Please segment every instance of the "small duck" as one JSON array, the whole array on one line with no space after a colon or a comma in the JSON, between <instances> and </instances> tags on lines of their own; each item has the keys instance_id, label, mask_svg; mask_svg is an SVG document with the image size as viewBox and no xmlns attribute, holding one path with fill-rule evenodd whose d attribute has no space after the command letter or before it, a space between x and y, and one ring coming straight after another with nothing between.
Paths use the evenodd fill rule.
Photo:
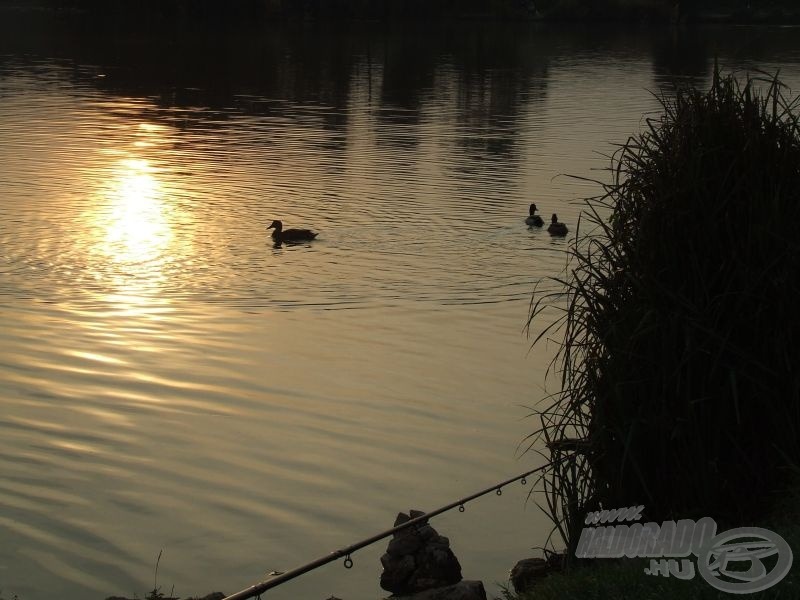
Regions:
<instances>
[{"instance_id":1,"label":"small duck","mask_svg":"<svg viewBox=\"0 0 800 600\"><path fill-rule=\"evenodd\" d=\"M526 224L530 226L543 227L544 222L541 216L535 214L537 210L536 204L531 203L529 209L529 216L525 220Z\"/></svg>"},{"instance_id":2,"label":"small duck","mask_svg":"<svg viewBox=\"0 0 800 600\"><path fill-rule=\"evenodd\" d=\"M293 242L310 241L316 238L318 234L317 233L307 229L291 229L283 230L283 223L279 220L273 220L271 224L266 229L273 228L272 237L276 244L284 242Z\"/></svg>"},{"instance_id":3,"label":"small duck","mask_svg":"<svg viewBox=\"0 0 800 600\"><path fill-rule=\"evenodd\" d=\"M551 223L549 226L547 231L554 236L567 236L568 230L565 224L558 222L558 218L556 214L552 214Z\"/></svg>"}]
</instances>

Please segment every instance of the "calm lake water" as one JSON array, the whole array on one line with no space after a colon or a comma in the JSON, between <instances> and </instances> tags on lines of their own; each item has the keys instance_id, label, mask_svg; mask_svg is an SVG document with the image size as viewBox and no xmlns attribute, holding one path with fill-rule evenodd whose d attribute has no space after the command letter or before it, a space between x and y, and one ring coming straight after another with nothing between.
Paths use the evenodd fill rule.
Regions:
<instances>
[{"instance_id":1,"label":"calm lake water","mask_svg":"<svg viewBox=\"0 0 800 600\"><path fill-rule=\"evenodd\" d=\"M144 34L8 13L0 18L0 567L0 589L7 598L78 600L147 593L160 549L159 586L180 596L237 590L387 528L401 509L429 510L540 464L535 454L520 454L518 446L537 424L526 416L559 382L544 376L555 345L530 347L523 331L535 282L563 271L567 242L523 225L530 201L547 217L554 211L574 230L582 198L598 188L557 175L603 176L607 152L643 126L642 114L658 107L651 93L677 75L706 85L716 53L726 68L781 70L786 83L800 90L800 37L796 29L715 28L685 31L470 25L449 28L296 26L210 35L205 32ZM513 564L544 543L550 525L519 485L432 522L450 541L467 578L482 578L492 594ZM269 593L272 598L378 598L381 543L356 553L351 572L335 563ZM312 244L274 249L264 227L274 219L321 232Z\"/></svg>"}]
</instances>

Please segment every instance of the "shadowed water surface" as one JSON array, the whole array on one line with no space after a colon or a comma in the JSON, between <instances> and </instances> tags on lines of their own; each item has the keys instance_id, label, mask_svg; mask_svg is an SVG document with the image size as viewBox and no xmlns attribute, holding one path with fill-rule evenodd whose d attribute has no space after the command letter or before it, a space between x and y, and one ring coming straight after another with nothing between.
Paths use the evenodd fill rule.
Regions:
<instances>
[{"instance_id":1,"label":"shadowed water surface","mask_svg":"<svg viewBox=\"0 0 800 600\"><path fill-rule=\"evenodd\" d=\"M236 590L386 528L400 509L430 509L538 464L534 454L517 459L516 446L536 423L522 418L545 396L544 374L554 346L529 347L522 332L534 283L561 272L567 241L524 226L528 203L535 201L546 218L555 211L574 233L581 197L597 190L557 174L598 175L612 146L640 128L642 113L658 108L649 92L676 75L706 84L715 51L725 66L781 71L789 85L800 83L800 49L795 30L721 29L669 32L467 26L438 30L268 28L211 38L203 32L141 35L124 30L99 33L80 24L13 15L4 21L0 52L0 365L3 410L0 425L0 590L27 600L58 595L66 600L146 592L160 548L159 585L182 596ZM433 523L449 538L467 577L502 583L514 562L544 542L549 525L520 490L508 490ZM379 545L357 553L352 572L333 565L270 593L276 597L378 597ZM316 242L274 249L265 226L275 219L321 232Z\"/></svg>"}]
</instances>

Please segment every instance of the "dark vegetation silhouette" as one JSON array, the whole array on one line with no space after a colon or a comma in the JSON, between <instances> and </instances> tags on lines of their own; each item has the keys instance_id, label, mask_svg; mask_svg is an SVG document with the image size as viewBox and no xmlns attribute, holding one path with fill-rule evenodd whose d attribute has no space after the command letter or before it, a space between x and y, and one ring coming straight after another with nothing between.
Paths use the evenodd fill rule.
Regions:
<instances>
[{"instance_id":1,"label":"dark vegetation silhouette","mask_svg":"<svg viewBox=\"0 0 800 600\"><path fill-rule=\"evenodd\" d=\"M693 18L703 11L721 11L731 17L746 18L765 11L779 19L785 9L795 15L793 0L239 0L232 2L217 0L139 0L133 3L122 0L36 0L35 4L63 11L79 11L99 18L139 18L172 22L193 21L208 21L218 25L227 22L257 19L296 20L332 20L363 19L376 21L484 19L516 20L521 19L555 19L603 21L659 21L668 22L678 16ZM19 6L19 0L0 0L0 5Z\"/></svg>"},{"instance_id":2,"label":"dark vegetation silhouette","mask_svg":"<svg viewBox=\"0 0 800 600\"><path fill-rule=\"evenodd\" d=\"M39 4L61 10L79 10L96 15L149 15L167 19L226 19L233 20L259 17L281 19L338 19L355 18L375 20L430 18L479 18L492 17L501 18L516 17L534 12L536 4L530 0L238 0L234 3L221 0L140 0L134 3L123 0L39 0Z\"/></svg>"},{"instance_id":3,"label":"dark vegetation silhouette","mask_svg":"<svg viewBox=\"0 0 800 600\"><path fill-rule=\"evenodd\" d=\"M689 86L662 96L663 116L648 121L645 132L630 139L614 156L604 194L591 200L572 251L569 273L562 281L568 295L564 316L540 335L563 330L565 338L555 362L561 373L563 390L541 414L542 428L535 436L546 443L552 465L544 481L550 514L573 551L587 511L645 504L645 520L712 517L729 526L757 525L767 509L786 492L800 465L800 321L795 314L800 291L800 239L795 232L800 215L800 125L797 99L788 100L778 79L738 79L715 72L711 89L704 94ZM539 296L531 306L534 323L547 307L547 297Z\"/></svg>"}]
</instances>

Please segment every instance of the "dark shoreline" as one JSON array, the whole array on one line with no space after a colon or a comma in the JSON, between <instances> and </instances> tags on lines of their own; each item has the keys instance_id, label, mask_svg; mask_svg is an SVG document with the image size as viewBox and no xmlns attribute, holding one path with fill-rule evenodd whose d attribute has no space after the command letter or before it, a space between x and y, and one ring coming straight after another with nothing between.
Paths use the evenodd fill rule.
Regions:
<instances>
[{"instance_id":1,"label":"dark shoreline","mask_svg":"<svg viewBox=\"0 0 800 600\"><path fill-rule=\"evenodd\" d=\"M725 6L678 8L654 1L626 2L622 0L609 0L605 5L588 7L577 2L557 3L548 8L537 9L533 2L496 2L494 10L477 10L466 5L458 10L449 10L434 2L425 7L416 0L382 0L369 9L360 0L334 0L327 5L315 0L300 0L291 8L279 0L258 2L254 0L236 5L221 4L216 0L201 0L190 5L186 0L144 1L137 4L111 1L103 3L92 0L0 0L0 14L47 14L68 18L77 17L100 21L121 18L173 24L212 21L218 24L257 20L267 22L305 23L352 22L389 24L394 23L503 23L586 24L676 26L703 24L734 25L800 26L800 7L785 2L754 8Z\"/></svg>"}]
</instances>

